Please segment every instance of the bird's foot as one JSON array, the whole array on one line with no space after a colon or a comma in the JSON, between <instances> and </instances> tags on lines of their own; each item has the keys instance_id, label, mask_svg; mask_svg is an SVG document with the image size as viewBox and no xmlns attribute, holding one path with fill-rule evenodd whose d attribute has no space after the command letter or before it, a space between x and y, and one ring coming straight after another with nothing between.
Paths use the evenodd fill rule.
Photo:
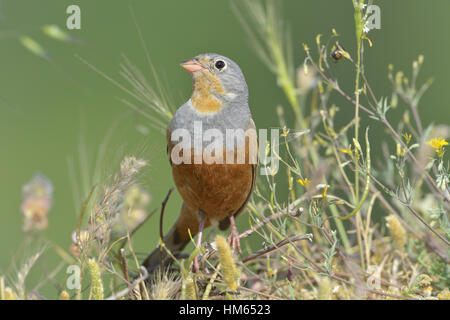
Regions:
<instances>
[{"instance_id":1,"label":"bird's foot","mask_svg":"<svg viewBox=\"0 0 450 320\"><path fill-rule=\"evenodd\" d=\"M235 222L234 215L232 214L230 214L229 219L230 219L231 231L229 238L230 243L233 253L236 248L237 248L239 254L241 254L240 242L239 233L236 227Z\"/></svg>"},{"instance_id":2,"label":"bird's foot","mask_svg":"<svg viewBox=\"0 0 450 320\"><path fill-rule=\"evenodd\" d=\"M198 236L197 240L196 249L197 249L201 250L202 232L203 234L204 224L204 219L203 215L200 219L199 225ZM194 257L193 264L193 269L195 273L198 273L200 269L199 257L199 253Z\"/></svg>"}]
</instances>

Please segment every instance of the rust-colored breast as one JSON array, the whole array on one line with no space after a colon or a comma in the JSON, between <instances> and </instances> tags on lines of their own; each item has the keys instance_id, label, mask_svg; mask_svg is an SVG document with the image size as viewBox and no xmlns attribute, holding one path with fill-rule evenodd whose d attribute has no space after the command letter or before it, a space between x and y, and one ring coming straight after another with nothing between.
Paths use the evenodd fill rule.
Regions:
<instances>
[{"instance_id":1,"label":"rust-colored breast","mask_svg":"<svg viewBox=\"0 0 450 320\"><path fill-rule=\"evenodd\" d=\"M177 228L182 237L188 237L187 230L189 228L192 235L196 235L198 228L198 212L201 211L206 215L206 226L210 225L213 221L218 222L228 218L230 214L236 214L245 204L252 190L256 174L255 169L256 165L250 156L248 137L245 149L246 154L244 163L237 163L237 151L235 150L234 154L235 160L232 164L209 162L210 164L204 162L200 164L191 164L187 163L175 164L171 162L173 176L176 187L188 208L183 209L177 224ZM170 142L170 132L168 132L168 154L170 158L174 146ZM225 151L222 158L227 160L227 155ZM192 149L191 151L192 159L194 159L194 154Z\"/></svg>"},{"instance_id":2,"label":"rust-colored breast","mask_svg":"<svg viewBox=\"0 0 450 320\"><path fill-rule=\"evenodd\" d=\"M234 213L244 204L252 187L253 181L253 165L248 163L241 164L208 164L204 163L200 164L172 164L172 170L173 176L176 186L182 197L188 206L194 209L200 209L207 216L209 220L215 220L219 221L227 217L229 214Z\"/></svg>"}]
</instances>

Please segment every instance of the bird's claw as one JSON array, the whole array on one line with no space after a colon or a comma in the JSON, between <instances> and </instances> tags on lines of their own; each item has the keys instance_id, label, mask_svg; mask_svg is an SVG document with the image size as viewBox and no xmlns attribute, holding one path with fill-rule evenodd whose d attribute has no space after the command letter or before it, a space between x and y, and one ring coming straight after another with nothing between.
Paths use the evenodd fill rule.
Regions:
<instances>
[{"instance_id":1,"label":"bird's claw","mask_svg":"<svg viewBox=\"0 0 450 320\"><path fill-rule=\"evenodd\" d=\"M232 213L229 218L230 219L231 231L229 238L230 243L233 253L236 248L237 248L239 254L241 254L240 241L239 237L239 233L237 229L235 223L234 216Z\"/></svg>"}]
</instances>

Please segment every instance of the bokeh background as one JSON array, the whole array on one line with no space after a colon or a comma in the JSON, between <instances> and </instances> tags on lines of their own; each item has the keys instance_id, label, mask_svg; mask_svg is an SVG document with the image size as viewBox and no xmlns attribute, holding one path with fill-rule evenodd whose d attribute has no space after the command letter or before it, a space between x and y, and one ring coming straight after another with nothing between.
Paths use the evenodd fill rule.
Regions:
<instances>
[{"instance_id":1,"label":"bokeh background","mask_svg":"<svg viewBox=\"0 0 450 320\"><path fill-rule=\"evenodd\" d=\"M228 1L208 0L142 0L138 1L82 0L1 0L0 6L0 273L11 274L30 252L21 249L24 239L20 209L22 186L38 171L50 178L54 186L54 204L49 215L49 225L42 236L66 249L72 244L70 236L75 227L83 190L89 187L92 179L97 152L106 135L111 134L106 150L106 159L99 168L107 175L117 171L120 160L125 154L134 154L150 161L139 182L152 194L151 208L158 207L168 190L173 184L167 159L164 136L150 128L146 133L137 129L147 122L118 100L129 96L76 58L81 57L120 82L119 67L124 54L150 78L150 71L130 11L132 7L158 74L169 89L175 108L189 98L191 87L191 77L178 66L181 61L203 52L218 52L238 62L245 74L250 91L250 105L258 128L278 127L275 106L288 104L276 84L276 79L259 60L232 11ZM391 92L387 76L387 67L390 62L409 76L412 62L420 53L426 57L419 81L432 77L436 80L422 100L420 111L425 125L432 123L450 123L450 110L448 103L450 65L449 60L450 2L446 0L433 1L387 0L373 2L381 7L381 29L368 33L375 46L366 49L365 64L367 74L378 96L389 96ZM333 27L342 35L340 41L350 53L354 52L354 29L353 8L350 0L308 1L280 0L284 20L291 30L295 62L300 66L305 58L301 42L315 46L315 35L321 33L328 37ZM55 24L65 30L66 9L71 3L81 6L81 30L66 32L80 40L71 44L45 37L41 30L42 25ZM158 234L157 219L155 215L135 236L134 245L137 252L147 252L156 245ZM352 92L353 72L347 62L342 61L333 67L347 93ZM26 50L18 39L24 35L34 38L51 56L48 61ZM180 199L176 192L168 204L165 225L167 229L178 213ZM341 107L340 117L343 121L353 116L353 107L335 95L332 99ZM57 258L49 254L41 267L54 266ZM401 104L390 115L399 118L405 106ZM34 272L30 283L42 280L42 273ZM372 122L372 135L380 130L379 125ZM78 187L70 173L72 163ZM240 219L241 230L247 224L246 219ZM81 190L80 198L76 197L75 189Z\"/></svg>"}]
</instances>

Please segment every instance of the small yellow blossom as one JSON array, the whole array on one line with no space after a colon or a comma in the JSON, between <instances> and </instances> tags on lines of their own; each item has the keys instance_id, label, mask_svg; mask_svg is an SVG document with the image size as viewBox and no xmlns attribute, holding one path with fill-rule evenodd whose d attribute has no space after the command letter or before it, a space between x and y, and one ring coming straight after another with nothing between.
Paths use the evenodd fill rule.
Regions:
<instances>
[{"instance_id":1,"label":"small yellow blossom","mask_svg":"<svg viewBox=\"0 0 450 320\"><path fill-rule=\"evenodd\" d=\"M448 143L445 139L441 138L433 138L426 143L431 146L437 153L439 157L442 157L444 153L444 151L443 147L448 145Z\"/></svg>"},{"instance_id":2,"label":"small yellow blossom","mask_svg":"<svg viewBox=\"0 0 450 320\"><path fill-rule=\"evenodd\" d=\"M296 181L302 185L302 186L306 187L310 184L310 180L306 179L308 178L302 179L301 178Z\"/></svg>"},{"instance_id":3,"label":"small yellow blossom","mask_svg":"<svg viewBox=\"0 0 450 320\"><path fill-rule=\"evenodd\" d=\"M441 138L432 138L431 140L426 143L434 149L437 150L444 148L443 147L448 145L448 142Z\"/></svg>"},{"instance_id":4,"label":"small yellow blossom","mask_svg":"<svg viewBox=\"0 0 450 320\"><path fill-rule=\"evenodd\" d=\"M401 147L401 144L399 143L397 143L397 156L402 157L404 157L406 151L405 148Z\"/></svg>"},{"instance_id":5,"label":"small yellow blossom","mask_svg":"<svg viewBox=\"0 0 450 320\"><path fill-rule=\"evenodd\" d=\"M406 144L408 144L411 140L412 136L411 134L403 133L402 135L405 140Z\"/></svg>"},{"instance_id":6,"label":"small yellow blossom","mask_svg":"<svg viewBox=\"0 0 450 320\"><path fill-rule=\"evenodd\" d=\"M325 199L326 199L327 195L326 194L328 187L328 185L325 185L322 191L322 198Z\"/></svg>"},{"instance_id":7,"label":"small yellow blossom","mask_svg":"<svg viewBox=\"0 0 450 320\"><path fill-rule=\"evenodd\" d=\"M437 138L432 138L431 140L427 142L432 148L437 149L442 148L444 146L448 145L448 143L445 139Z\"/></svg>"},{"instance_id":8,"label":"small yellow blossom","mask_svg":"<svg viewBox=\"0 0 450 320\"><path fill-rule=\"evenodd\" d=\"M342 153L346 153L347 154L352 155L351 143L348 147L348 149L344 149L344 148L339 149Z\"/></svg>"},{"instance_id":9,"label":"small yellow blossom","mask_svg":"<svg viewBox=\"0 0 450 320\"><path fill-rule=\"evenodd\" d=\"M303 43L302 44L304 51L307 51L305 52L309 51L309 46L308 48L307 44Z\"/></svg>"}]
</instances>

